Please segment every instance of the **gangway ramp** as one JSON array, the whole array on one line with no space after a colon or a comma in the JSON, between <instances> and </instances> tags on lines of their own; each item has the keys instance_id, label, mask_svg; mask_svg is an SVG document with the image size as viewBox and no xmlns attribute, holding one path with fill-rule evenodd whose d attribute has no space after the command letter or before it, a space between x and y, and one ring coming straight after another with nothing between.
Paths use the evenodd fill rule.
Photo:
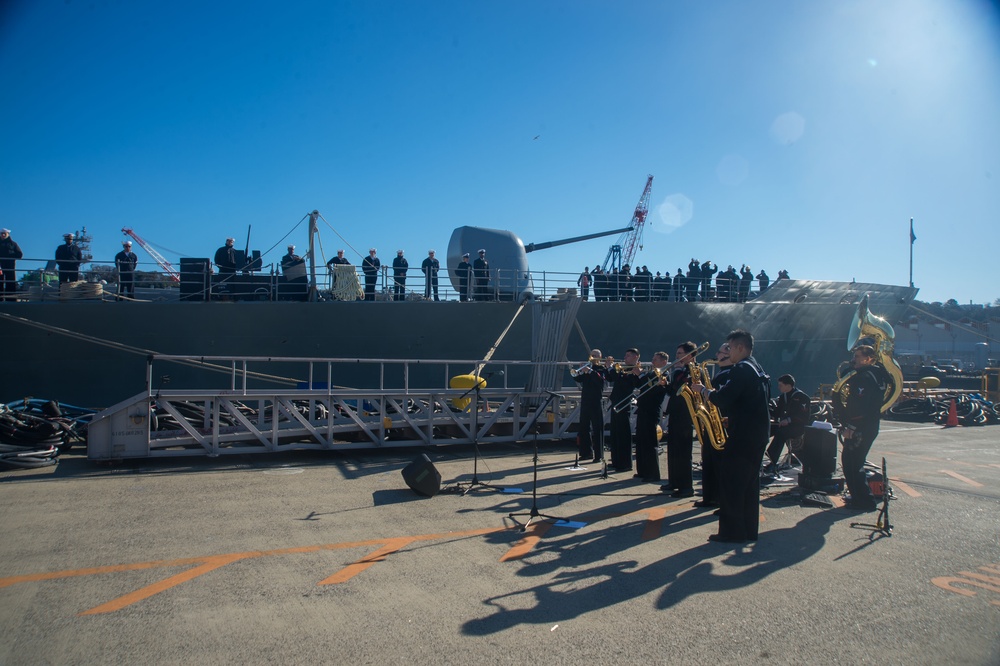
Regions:
<instances>
[{"instance_id":1,"label":"gangway ramp","mask_svg":"<svg viewBox=\"0 0 1000 666\"><path fill-rule=\"evenodd\" d=\"M429 361L338 359L298 359L160 356L151 357L146 386L153 387L153 362L184 360L215 366L227 377L222 387L191 389L150 389L96 414L88 429L88 458L98 460L155 457L268 453L297 450L348 450L394 447L521 442L531 439L560 440L574 437L579 414L579 391L560 388L560 396L548 404L548 391L513 390L507 385L510 378L529 375L533 369L530 362L497 361L482 371L481 376L498 375L500 385L480 389L478 399L466 389L414 387L412 363L427 366ZM297 388L250 388L255 378L278 376L261 369L278 365L303 364L305 380L292 382ZM375 388L330 387L340 364L371 364L371 377L378 377ZM475 361L440 361L444 375L475 366ZM404 387L386 388L386 377L401 375ZM402 373L386 368L400 364ZM319 384L324 388L307 388Z\"/></svg>"}]
</instances>

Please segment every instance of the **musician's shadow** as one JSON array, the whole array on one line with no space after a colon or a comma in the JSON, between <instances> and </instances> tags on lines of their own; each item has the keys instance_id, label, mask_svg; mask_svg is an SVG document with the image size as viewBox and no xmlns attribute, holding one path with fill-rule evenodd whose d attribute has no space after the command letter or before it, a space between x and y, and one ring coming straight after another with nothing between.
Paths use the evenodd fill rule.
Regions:
<instances>
[{"instance_id":1,"label":"musician's shadow","mask_svg":"<svg viewBox=\"0 0 1000 666\"><path fill-rule=\"evenodd\" d=\"M820 511L805 518L793 527L763 532L760 541L751 548L736 549L719 564L707 561L725 552L728 545L709 542L675 554L640 568L635 560L631 560L587 566L589 562L599 561L609 553L621 551L627 525L613 526L599 533L581 533L543 548L520 572L522 576L546 575L559 568L553 577L535 586L485 599L483 603L493 609L494 613L464 622L463 632L473 635L488 635L522 624L548 624L561 622L644 595L660 587L664 588L656 603L657 608L667 609L696 594L727 591L752 585L775 573L805 560L822 550L831 524L846 517L840 512ZM503 600L510 598L515 606L525 606L524 595L533 595L535 604L527 608L506 608ZM717 573L729 567L737 568L735 572Z\"/></svg>"}]
</instances>

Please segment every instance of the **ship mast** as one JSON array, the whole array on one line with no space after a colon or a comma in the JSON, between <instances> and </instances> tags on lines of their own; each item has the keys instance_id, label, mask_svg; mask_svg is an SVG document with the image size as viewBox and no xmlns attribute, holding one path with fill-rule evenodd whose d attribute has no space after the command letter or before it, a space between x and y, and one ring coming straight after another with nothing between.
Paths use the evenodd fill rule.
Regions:
<instances>
[{"instance_id":1,"label":"ship mast","mask_svg":"<svg viewBox=\"0 0 1000 666\"><path fill-rule=\"evenodd\" d=\"M307 299L310 302L316 302L318 299L315 256L315 236L318 232L317 225L317 219L319 216L319 210L314 210L309 215L309 235L308 250L310 279L309 288Z\"/></svg>"}]
</instances>

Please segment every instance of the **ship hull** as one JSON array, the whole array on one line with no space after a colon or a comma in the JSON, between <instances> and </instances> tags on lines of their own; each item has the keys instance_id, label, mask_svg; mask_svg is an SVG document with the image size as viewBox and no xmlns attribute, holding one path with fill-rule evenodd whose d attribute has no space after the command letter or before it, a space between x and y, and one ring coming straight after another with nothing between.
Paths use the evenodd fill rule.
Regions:
<instances>
[{"instance_id":1,"label":"ship hull","mask_svg":"<svg viewBox=\"0 0 1000 666\"><path fill-rule=\"evenodd\" d=\"M30 396L90 407L104 407L147 389L147 357L150 353L200 356L313 357L380 359L481 359L508 328L493 356L494 360L533 360L533 321L543 309L527 307L516 317L518 304L471 302L349 302L327 303L260 302L187 302L165 303L60 302L52 303L4 303L0 309L0 342L4 350L4 371L0 380L0 400L11 401ZM789 280L749 303L623 302L582 302L568 341L566 361L583 361L592 347L620 359L628 347L637 347L645 361L660 349L672 355L680 341L721 343L731 329L746 328L756 337L755 355L774 380L783 373L792 373L807 392L835 380L837 365L847 358L846 339L859 297L868 291L873 312L894 322L901 318L917 290L903 287ZM199 388L219 381L201 371L183 367L157 368L153 378L154 389L163 373L171 375L171 388ZM394 380L360 367L354 370L338 370L335 384L365 388ZM440 368L410 375L410 382L444 382ZM508 385L516 386L517 377L508 377ZM562 382L573 383L566 372Z\"/></svg>"}]
</instances>

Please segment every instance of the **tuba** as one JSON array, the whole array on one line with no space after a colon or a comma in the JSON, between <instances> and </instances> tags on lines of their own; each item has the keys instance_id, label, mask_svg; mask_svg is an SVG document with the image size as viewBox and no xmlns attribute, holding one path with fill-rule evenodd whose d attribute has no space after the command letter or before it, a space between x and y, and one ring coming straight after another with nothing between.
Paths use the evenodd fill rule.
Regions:
<instances>
[{"instance_id":1,"label":"tuba","mask_svg":"<svg viewBox=\"0 0 1000 666\"><path fill-rule=\"evenodd\" d=\"M851 324L847 341L847 349L852 350L866 338L871 339L876 352L877 363L885 369L890 378L885 391L881 411L885 412L899 397L903 388L903 380L901 368L893 357L894 341L894 331L891 325L883 318L871 313L868 307L868 294L865 295L860 302ZM848 392L847 381L857 372L852 369L842 371L838 369L839 378L833 387L832 396L835 408L842 409L846 407Z\"/></svg>"}]
</instances>

